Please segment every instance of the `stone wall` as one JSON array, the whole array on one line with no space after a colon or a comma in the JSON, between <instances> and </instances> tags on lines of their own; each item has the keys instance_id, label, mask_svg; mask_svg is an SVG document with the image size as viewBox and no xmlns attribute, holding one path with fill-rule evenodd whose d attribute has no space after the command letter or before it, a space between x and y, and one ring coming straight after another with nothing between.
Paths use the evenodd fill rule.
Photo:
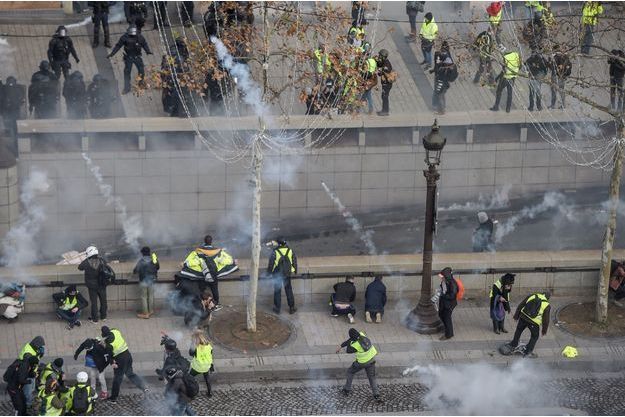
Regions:
<instances>
[{"instance_id":1,"label":"stone wall","mask_svg":"<svg viewBox=\"0 0 625 417\"><path fill-rule=\"evenodd\" d=\"M433 270L438 271L446 266L451 266L466 287L466 296L486 300L493 282L505 272L513 272L517 274L512 296L517 301L532 291L549 289L558 295L589 295L596 291L600 258L600 251L562 251L558 252L500 252L495 254L473 253L435 254ZM376 273L386 273L384 280L389 299L410 303L417 302L421 287L421 255L393 255L380 257L362 256L311 258L299 258L298 263L300 276L293 278L293 289L298 303L311 302L326 303L335 283L344 280L344 273L356 275L357 301L359 307L364 301L364 291ZM52 293L61 291L68 283L78 283L80 291L86 291L82 274L73 266L37 266L22 271L35 284L27 288L27 312L53 311ZM135 310L140 306L137 279L130 274L134 265L130 263L112 264L119 278L130 280L126 285L115 285L108 288L109 308L113 310ZM243 259L240 272L220 280L219 289L223 304L243 305L246 299L248 283L244 277L249 273L248 262ZM165 262L161 268L155 298L159 309L165 304L167 295L173 288L172 279L178 265L174 262ZM259 286L259 305L271 306L273 287L271 280L261 279ZM0 271L0 280L6 280L14 278L14 272L2 267ZM616 250L614 256L620 259L625 257L625 250ZM438 285L439 281L435 274L432 280L433 289Z\"/></svg>"},{"instance_id":2,"label":"stone wall","mask_svg":"<svg viewBox=\"0 0 625 417\"><path fill-rule=\"evenodd\" d=\"M100 168L105 180L122 200L130 215L141 216L146 238L167 244L172 235L185 235L195 240L198 233L235 223L245 224L251 212L249 160L228 164L217 160L209 151L193 148L193 137L179 140L183 150L153 151L150 144L159 138L142 136L128 141L128 150L106 150L106 140L101 140L96 148L93 138L73 138L67 135L56 142L57 149L66 146L62 151L39 151L35 142L20 140L19 178L22 182L35 167L45 170L53 179L53 187L40 200L48 214L43 236L63 237L63 242L54 244L68 250L90 242L113 245L119 241L121 225L113 207L106 205L80 153L81 145ZM335 207L321 187L321 180L333 189L348 208L355 212L423 204L425 199L424 152L418 140L409 129L397 130L397 138L380 144L368 138L366 147L351 141L349 132L337 145L327 149L312 149L300 156L266 152L262 195L263 219L301 218L335 213ZM468 143L459 139L450 141L443 152L439 202L474 200L481 194L490 194L505 185L511 185L511 197L554 189L577 190L598 186L605 187L608 182L608 174L598 170L572 165L546 143L534 140L493 143Z\"/></svg>"}]
</instances>

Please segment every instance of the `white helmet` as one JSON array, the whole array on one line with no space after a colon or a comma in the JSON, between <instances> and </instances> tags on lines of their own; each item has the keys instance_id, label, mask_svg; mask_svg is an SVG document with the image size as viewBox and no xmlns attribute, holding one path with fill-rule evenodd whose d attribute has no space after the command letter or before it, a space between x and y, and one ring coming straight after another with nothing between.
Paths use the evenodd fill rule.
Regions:
<instances>
[{"instance_id":1,"label":"white helmet","mask_svg":"<svg viewBox=\"0 0 625 417\"><path fill-rule=\"evenodd\" d=\"M88 258L99 254L97 247L93 246L90 246L86 248L86 255Z\"/></svg>"},{"instance_id":2,"label":"white helmet","mask_svg":"<svg viewBox=\"0 0 625 417\"><path fill-rule=\"evenodd\" d=\"M82 371L78 373L76 378L78 383L86 383L88 380L88 375L86 372Z\"/></svg>"}]
</instances>

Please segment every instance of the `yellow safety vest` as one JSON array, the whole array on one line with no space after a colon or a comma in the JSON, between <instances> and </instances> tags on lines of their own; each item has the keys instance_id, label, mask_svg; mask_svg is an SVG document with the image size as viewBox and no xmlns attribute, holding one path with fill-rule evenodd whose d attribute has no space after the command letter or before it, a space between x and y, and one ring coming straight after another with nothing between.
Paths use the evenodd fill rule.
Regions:
<instances>
[{"instance_id":1,"label":"yellow safety vest","mask_svg":"<svg viewBox=\"0 0 625 417\"><path fill-rule=\"evenodd\" d=\"M322 53L320 49L315 49L314 53L316 60L316 72L319 74L326 73L330 71L332 66L327 53Z\"/></svg>"},{"instance_id":2,"label":"yellow safety vest","mask_svg":"<svg viewBox=\"0 0 625 417\"><path fill-rule=\"evenodd\" d=\"M276 255L273 267L272 272L275 271L275 270L279 263L281 258L285 255L287 257L290 263L291 267L291 273L295 273L295 268L293 264L293 260L292 251L291 249L287 247L282 247L284 248L279 248L275 250ZM286 252L282 252L281 249L286 249Z\"/></svg>"},{"instance_id":3,"label":"yellow safety vest","mask_svg":"<svg viewBox=\"0 0 625 417\"><path fill-rule=\"evenodd\" d=\"M198 254L195 250L192 250L186 258L184 264L189 268L196 272L203 273L207 271L206 263Z\"/></svg>"},{"instance_id":4,"label":"yellow safety vest","mask_svg":"<svg viewBox=\"0 0 625 417\"><path fill-rule=\"evenodd\" d=\"M424 38L428 40L433 41L436 39L438 32L438 27L433 17L433 19L428 23L424 20L420 30L420 35Z\"/></svg>"},{"instance_id":5,"label":"yellow safety vest","mask_svg":"<svg viewBox=\"0 0 625 417\"><path fill-rule=\"evenodd\" d=\"M199 373L204 373L208 372L213 362L212 351L212 347L209 343L208 345L198 345L196 348L196 353L191 362L191 368Z\"/></svg>"},{"instance_id":6,"label":"yellow safety vest","mask_svg":"<svg viewBox=\"0 0 625 417\"><path fill-rule=\"evenodd\" d=\"M521 63L520 56L518 52L510 52L505 54L503 58L504 58L505 67L504 78L507 79L513 79L517 77L520 69Z\"/></svg>"},{"instance_id":7,"label":"yellow safety vest","mask_svg":"<svg viewBox=\"0 0 625 417\"><path fill-rule=\"evenodd\" d=\"M78 383L76 385L70 388L66 397L66 410L72 411L73 399L76 388L86 388L88 396L88 408L85 414L91 414L93 410L93 390L90 385L86 384Z\"/></svg>"},{"instance_id":8,"label":"yellow safety vest","mask_svg":"<svg viewBox=\"0 0 625 417\"><path fill-rule=\"evenodd\" d=\"M592 1L588 1L584 3L582 14L583 14L582 19L582 23L585 25L591 25L593 26L597 24L598 16L603 13L603 6L597 2Z\"/></svg>"},{"instance_id":9,"label":"yellow safety vest","mask_svg":"<svg viewBox=\"0 0 625 417\"><path fill-rule=\"evenodd\" d=\"M526 317L536 324L540 326L542 323L542 316L545 309L549 306L549 302L547 298L542 294L537 293L533 295L528 298L526 303L528 303L537 297L541 300L541 305L537 316L533 318L529 316L529 315L525 313L525 305L521 311Z\"/></svg>"},{"instance_id":10,"label":"yellow safety vest","mask_svg":"<svg viewBox=\"0 0 625 417\"><path fill-rule=\"evenodd\" d=\"M114 339L112 343L111 344L113 352L113 356L115 357L124 352L128 350L128 347L121 333L118 329L111 329L111 333L114 335Z\"/></svg>"},{"instance_id":11,"label":"yellow safety vest","mask_svg":"<svg viewBox=\"0 0 625 417\"><path fill-rule=\"evenodd\" d=\"M60 308L63 310L69 311L70 310L77 306L78 303L77 298L77 294L72 297L68 296L67 295L63 301L63 305Z\"/></svg>"},{"instance_id":12,"label":"yellow safety vest","mask_svg":"<svg viewBox=\"0 0 625 417\"><path fill-rule=\"evenodd\" d=\"M45 385L46 381L48 377L49 376L54 373L57 377L57 379L61 376L57 374L57 371L52 368L52 363L48 363L45 367L40 376L40 384Z\"/></svg>"},{"instance_id":13,"label":"yellow safety vest","mask_svg":"<svg viewBox=\"0 0 625 417\"><path fill-rule=\"evenodd\" d=\"M39 414L41 416L61 416L63 413L63 408L57 408L52 405L52 400L56 393L45 394L45 390L46 389L42 388L39 393L39 398L40 396L42 402Z\"/></svg>"},{"instance_id":14,"label":"yellow safety vest","mask_svg":"<svg viewBox=\"0 0 625 417\"><path fill-rule=\"evenodd\" d=\"M490 16L489 14L489 21L491 25L495 25L495 26L499 25L502 17L503 9L501 9L497 15L493 16Z\"/></svg>"},{"instance_id":15,"label":"yellow safety vest","mask_svg":"<svg viewBox=\"0 0 625 417\"><path fill-rule=\"evenodd\" d=\"M350 346L356 350L355 356L357 362L363 364L368 362L374 358L377 354L376 348L372 345L370 349L366 351L364 349L361 345L359 341L350 342ZM365 332L360 332L360 336L366 336Z\"/></svg>"},{"instance_id":16,"label":"yellow safety vest","mask_svg":"<svg viewBox=\"0 0 625 417\"><path fill-rule=\"evenodd\" d=\"M18 357L21 360L23 360L25 355L27 353L33 356L38 357L38 355L36 351L34 350L30 344L31 343L27 343L22 349Z\"/></svg>"}]
</instances>

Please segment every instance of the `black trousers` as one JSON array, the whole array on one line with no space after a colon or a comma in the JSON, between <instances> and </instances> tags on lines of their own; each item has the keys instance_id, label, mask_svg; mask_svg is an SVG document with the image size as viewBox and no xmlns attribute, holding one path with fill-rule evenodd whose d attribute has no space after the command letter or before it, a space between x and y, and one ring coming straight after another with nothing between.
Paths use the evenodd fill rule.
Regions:
<instances>
[{"instance_id":1,"label":"black trousers","mask_svg":"<svg viewBox=\"0 0 625 417\"><path fill-rule=\"evenodd\" d=\"M118 398L121 385L124 375L137 387L143 390L145 389L145 385L142 379L134 373L132 366L133 361L131 353L127 350L113 358L117 364L117 368L114 369L114 373L112 391L111 399L116 399Z\"/></svg>"},{"instance_id":2,"label":"black trousers","mask_svg":"<svg viewBox=\"0 0 625 417\"><path fill-rule=\"evenodd\" d=\"M498 109L500 103L503 90L505 88L507 91L506 112L509 112L511 108L513 95L512 97L513 90L514 79L505 79L502 75L497 86L496 93L496 98L494 106L495 109Z\"/></svg>"},{"instance_id":3,"label":"black trousers","mask_svg":"<svg viewBox=\"0 0 625 417\"><path fill-rule=\"evenodd\" d=\"M99 35L100 25L102 26L104 34L104 43L107 44L110 42L109 28L108 19L108 13L99 13L93 15L94 32L93 33L94 37L93 41L94 45L98 45L99 41Z\"/></svg>"},{"instance_id":4,"label":"black trousers","mask_svg":"<svg viewBox=\"0 0 625 417\"><path fill-rule=\"evenodd\" d=\"M439 317L443 323L444 326L445 336L449 338L454 336L452 318L452 314L454 307L449 308L447 307L439 307Z\"/></svg>"},{"instance_id":5,"label":"black trousers","mask_svg":"<svg viewBox=\"0 0 625 417\"><path fill-rule=\"evenodd\" d=\"M26 401L24 393L22 389L14 388L7 388L7 392L9 395L13 406L16 411L18 416L24 416L28 415L27 410Z\"/></svg>"},{"instance_id":6,"label":"black trousers","mask_svg":"<svg viewBox=\"0 0 625 417\"><path fill-rule=\"evenodd\" d=\"M88 288L89 299L91 310L91 319L94 321L98 321L98 319L107 319L107 300L106 287L99 287L97 288ZM98 315L98 299L100 303L99 316Z\"/></svg>"},{"instance_id":7,"label":"black trousers","mask_svg":"<svg viewBox=\"0 0 625 417\"><path fill-rule=\"evenodd\" d=\"M208 282L206 283L210 290L212 294L213 298L215 304L219 304L219 297L218 280L216 279L215 278L214 282Z\"/></svg>"},{"instance_id":8,"label":"black trousers","mask_svg":"<svg viewBox=\"0 0 625 417\"><path fill-rule=\"evenodd\" d=\"M390 83L383 83L382 86L381 101L382 99L382 108L381 112L385 113L389 113L390 112L389 103L389 98L390 92L394 84Z\"/></svg>"},{"instance_id":9,"label":"black trousers","mask_svg":"<svg viewBox=\"0 0 625 417\"><path fill-rule=\"evenodd\" d=\"M532 353L539 337L539 326L535 323L529 321L521 317L518 322L514 337L510 345L513 347L517 347L519 343L521 335L526 328L529 328L531 335L530 339L526 347L526 354Z\"/></svg>"},{"instance_id":10,"label":"black trousers","mask_svg":"<svg viewBox=\"0 0 625 417\"><path fill-rule=\"evenodd\" d=\"M291 281L291 277L274 276L274 305L279 311L281 307L281 294L282 286L284 286L286 296L289 307L294 307L294 298Z\"/></svg>"},{"instance_id":11,"label":"black trousers","mask_svg":"<svg viewBox=\"0 0 625 417\"><path fill-rule=\"evenodd\" d=\"M202 375L206 384L208 394L210 395L212 391L210 379L210 370L206 372L201 374ZM190 369L190 374L195 377L196 376L200 374L200 373L194 370L195 369Z\"/></svg>"},{"instance_id":12,"label":"black trousers","mask_svg":"<svg viewBox=\"0 0 625 417\"><path fill-rule=\"evenodd\" d=\"M132 57L125 55L124 58L124 91L131 91L131 82L130 84L132 67L134 64L137 68L139 74L142 79L144 78L145 74L144 64L141 56Z\"/></svg>"}]
</instances>

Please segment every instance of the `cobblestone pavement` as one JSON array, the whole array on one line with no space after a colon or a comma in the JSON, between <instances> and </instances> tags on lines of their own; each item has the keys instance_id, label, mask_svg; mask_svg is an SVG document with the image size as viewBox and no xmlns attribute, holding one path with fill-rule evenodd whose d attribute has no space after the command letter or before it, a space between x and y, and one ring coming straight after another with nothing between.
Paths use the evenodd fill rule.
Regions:
<instances>
[{"instance_id":1,"label":"cobblestone pavement","mask_svg":"<svg viewBox=\"0 0 625 417\"><path fill-rule=\"evenodd\" d=\"M340 382L336 381L311 381L276 384L238 384L234 386L215 387L212 398L206 397L203 390L191 405L199 415L309 415L407 413L432 412L436 414L455 414L454 404L446 409L430 409L424 399L428 391L426 386L413 380L403 383L382 380L380 386L384 402L379 404L372 398L369 386L362 383L356 384L349 398L342 395ZM604 378L592 377L556 378L543 382L544 400L528 400L523 409L515 408L514 415L521 412L530 413L532 408L559 407L576 410L593 415L621 415L625 407L625 375ZM105 402L97 404L96 415L168 415L161 393L152 393L145 397L139 393L122 395L116 405ZM9 414L11 410L10 402L5 400L0 403L0 414Z\"/></svg>"}]
</instances>

